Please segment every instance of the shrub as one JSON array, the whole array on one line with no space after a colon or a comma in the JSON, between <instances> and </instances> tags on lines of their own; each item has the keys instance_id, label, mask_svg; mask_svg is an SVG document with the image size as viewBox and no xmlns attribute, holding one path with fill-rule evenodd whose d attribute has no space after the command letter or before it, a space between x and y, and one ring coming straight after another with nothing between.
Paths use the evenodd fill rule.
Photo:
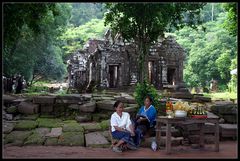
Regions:
<instances>
[{"instance_id":1,"label":"shrub","mask_svg":"<svg viewBox=\"0 0 240 161\"><path fill-rule=\"evenodd\" d=\"M148 96L152 97L152 104L156 109L159 113L160 108L162 108L161 103L160 105L160 100L162 96L161 96L153 85L148 83L145 79L143 82L144 83L137 83L134 93L134 97L136 101L139 106L139 109L143 104L144 106L144 100L147 95L150 95Z\"/></svg>"}]
</instances>

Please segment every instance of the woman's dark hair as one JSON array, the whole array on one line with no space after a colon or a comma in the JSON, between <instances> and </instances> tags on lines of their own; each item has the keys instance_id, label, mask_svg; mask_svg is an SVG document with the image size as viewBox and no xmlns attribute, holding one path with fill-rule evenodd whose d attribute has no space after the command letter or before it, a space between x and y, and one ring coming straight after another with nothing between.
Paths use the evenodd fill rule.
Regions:
<instances>
[{"instance_id":1,"label":"woman's dark hair","mask_svg":"<svg viewBox=\"0 0 240 161\"><path fill-rule=\"evenodd\" d=\"M151 103L153 100L151 96L147 95L144 100L147 98L150 100Z\"/></svg>"},{"instance_id":2,"label":"woman's dark hair","mask_svg":"<svg viewBox=\"0 0 240 161\"><path fill-rule=\"evenodd\" d=\"M118 100L114 103L113 107L116 108L117 108L117 106L121 103L123 103L119 100Z\"/></svg>"}]
</instances>

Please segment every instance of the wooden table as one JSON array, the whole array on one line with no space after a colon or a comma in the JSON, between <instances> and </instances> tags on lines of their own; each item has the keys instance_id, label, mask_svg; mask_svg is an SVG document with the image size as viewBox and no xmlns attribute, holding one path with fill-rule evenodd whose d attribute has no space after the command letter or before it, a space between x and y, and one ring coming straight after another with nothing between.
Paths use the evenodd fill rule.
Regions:
<instances>
[{"instance_id":1,"label":"wooden table","mask_svg":"<svg viewBox=\"0 0 240 161\"><path fill-rule=\"evenodd\" d=\"M161 133L161 124L166 124L166 150L167 154L170 154L171 152L171 125L174 124L199 124L200 128L200 143L199 141L200 147L204 147L204 127L205 123L214 123L215 125L215 151L219 152L219 123L218 121L219 117L213 114L208 112L207 117L208 118L200 118L202 119L196 118L185 117L175 118L177 117L172 118L168 118L165 116L159 116L157 117L156 132L156 139L158 146L160 145Z\"/></svg>"}]
</instances>

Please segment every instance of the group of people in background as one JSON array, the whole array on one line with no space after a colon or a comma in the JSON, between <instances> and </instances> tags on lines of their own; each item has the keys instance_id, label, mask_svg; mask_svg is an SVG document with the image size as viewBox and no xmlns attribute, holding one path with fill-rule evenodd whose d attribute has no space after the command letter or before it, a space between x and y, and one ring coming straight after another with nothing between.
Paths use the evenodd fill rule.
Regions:
<instances>
[{"instance_id":1,"label":"group of people in background","mask_svg":"<svg viewBox=\"0 0 240 161\"><path fill-rule=\"evenodd\" d=\"M8 78L4 76L3 76L2 80L3 78L4 93L13 93L17 94L22 93L22 91L26 86L26 80L25 80L23 75L17 74L12 77Z\"/></svg>"},{"instance_id":2,"label":"group of people in background","mask_svg":"<svg viewBox=\"0 0 240 161\"><path fill-rule=\"evenodd\" d=\"M116 101L114 105L115 110L116 110L111 116L111 121L110 119L112 137L119 140L117 144L113 145L112 150L115 152L122 152L121 148L123 144L126 144L127 148L134 150L136 150L140 145L141 141L148 130L149 128L153 128L155 126L156 122L157 112L155 108L152 104L152 100L151 96L146 96L144 100L144 106L143 104L134 118L130 118L130 114L128 112L124 112L124 104L120 101Z\"/></svg>"}]
</instances>

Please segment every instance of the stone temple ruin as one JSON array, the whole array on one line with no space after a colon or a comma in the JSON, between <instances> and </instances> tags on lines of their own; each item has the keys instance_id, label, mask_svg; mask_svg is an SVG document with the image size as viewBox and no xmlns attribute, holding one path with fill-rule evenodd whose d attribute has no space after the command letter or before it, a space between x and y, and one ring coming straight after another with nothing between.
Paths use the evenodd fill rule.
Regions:
<instances>
[{"instance_id":1,"label":"stone temple ruin","mask_svg":"<svg viewBox=\"0 0 240 161\"><path fill-rule=\"evenodd\" d=\"M137 60L139 55L136 51L136 45L133 43L125 43L119 34L112 38L110 30L108 30L105 35L105 40L89 40L86 44L83 49L78 51L71 56L68 61L68 74L69 87L76 88L82 90L87 90L94 86L105 88L128 89L139 81L139 69ZM163 89L164 86L180 84L183 80L183 64L185 52L183 48L176 42L172 36L168 36L167 38L157 42L150 47L148 59L145 67L149 81L151 83L158 89Z\"/></svg>"}]
</instances>

